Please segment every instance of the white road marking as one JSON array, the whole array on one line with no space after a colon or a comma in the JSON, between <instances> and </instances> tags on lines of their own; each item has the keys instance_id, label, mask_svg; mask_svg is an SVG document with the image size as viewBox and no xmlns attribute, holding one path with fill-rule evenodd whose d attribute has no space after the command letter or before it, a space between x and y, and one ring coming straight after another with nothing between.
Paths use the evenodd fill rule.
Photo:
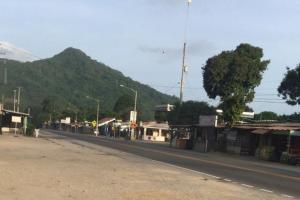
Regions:
<instances>
[{"instance_id":1,"label":"white road marking","mask_svg":"<svg viewBox=\"0 0 300 200\"><path fill-rule=\"evenodd\" d=\"M233 181L229 179L224 179L224 181L229 182Z\"/></svg>"},{"instance_id":2,"label":"white road marking","mask_svg":"<svg viewBox=\"0 0 300 200\"><path fill-rule=\"evenodd\" d=\"M242 186L250 188L254 188L254 186L245 184L241 184Z\"/></svg>"},{"instance_id":3,"label":"white road marking","mask_svg":"<svg viewBox=\"0 0 300 200\"><path fill-rule=\"evenodd\" d=\"M259 189L262 191L269 193L273 193L273 191L265 189Z\"/></svg>"},{"instance_id":4,"label":"white road marking","mask_svg":"<svg viewBox=\"0 0 300 200\"><path fill-rule=\"evenodd\" d=\"M294 198L294 197L289 195L283 194L280 195L287 198Z\"/></svg>"},{"instance_id":5,"label":"white road marking","mask_svg":"<svg viewBox=\"0 0 300 200\"><path fill-rule=\"evenodd\" d=\"M206 173L190 169L182 167L167 163L151 159L150 159L151 161L156 162L160 164L161 164L173 167L187 171L188 171L196 173L210 177L216 179L221 179L220 177L216 176Z\"/></svg>"}]
</instances>

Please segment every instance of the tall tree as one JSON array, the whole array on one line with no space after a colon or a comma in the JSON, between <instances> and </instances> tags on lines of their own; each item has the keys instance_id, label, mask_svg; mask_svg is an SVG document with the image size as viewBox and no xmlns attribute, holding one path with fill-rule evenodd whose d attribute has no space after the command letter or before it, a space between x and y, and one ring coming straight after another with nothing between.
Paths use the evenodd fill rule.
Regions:
<instances>
[{"instance_id":1,"label":"tall tree","mask_svg":"<svg viewBox=\"0 0 300 200\"><path fill-rule=\"evenodd\" d=\"M296 68L291 70L292 69L287 68L287 71L279 87L278 88L279 95L289 104L292 105L300 104L300 63Z\"/></svg>"},{"instance_id":2,"label":"tall tree","mask_svg":"<svg viewBox=\"0 0 300 200\"><path fill-rule=\"evenodd\" d=\"M167 117L169 124L174 125L189 125L198 124L199 122L199 116L202 115L211 115L216 114L215 112L215 108L211 106L210 106L205 102L188 101L186 102L181 103L183 104L177 103L175 104L175 108L170 112L168 113Z\"/></svg>"},{"instance_id":3,"label":"tall tree","mask_svg":"<svg viewBox=\"0 0 300 200\"><path fill-rule=\"evenodd\" d=\"M203 78L204 88L210 98L215 99L219 97L225 121L228 122L228 126L233 126L239 119L241 114L245 109L246 104L252 102L255 94L254 89L260 84L263 73L266 69L270 61L268 60L262 60L263 56L263 51L261 48L252 46L249 44L240 44L234 51L223 51L222 53L207 60L206 64L203 68Z\"/></svg>"},{"instance_id":4,"label":"tall tree","mask_svg":"<svg viewBox=\"0 0 300 200\"><path fill-rule=\"evenodd\" d=\"M133 110L134 104L134 100L132 96L126 95L124 95L120 97L116 102L113 109L114 112L125 121L129 120L130 111Z\"/></svg>"},{"instance_id":5,"label":"tall tree","mask_svg":"<svg viewBox=\"0 0 300 200\"><path fill-rule=\"evenodd\" d=\"M160 123L167 122L167 117L168 113L166 112L159 111L155 111L154 117L156 122Z\"/></svg>"},{"instance_id":6,"label":"tall tree","mask_svg":"<svg viewBox=\"0 0 300 200\"><path fill-rule=\"evenodd\" d=\"M254 119L257 120L278 120L279 118L277 114L271 111L264 111L258 114L255 114Z\"/></svg>"}]
</instances>

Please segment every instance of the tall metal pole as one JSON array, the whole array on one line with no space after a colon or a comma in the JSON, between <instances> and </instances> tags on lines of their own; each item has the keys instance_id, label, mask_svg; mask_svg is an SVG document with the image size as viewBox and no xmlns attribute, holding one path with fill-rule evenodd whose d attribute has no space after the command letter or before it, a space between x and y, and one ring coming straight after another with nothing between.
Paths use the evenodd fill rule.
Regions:
<instances>
[{"instance_id":1,"label":"tall metal pole","mask_svg":"<svg viewBox=\"0 0 300 200\"><path fill-rule=\"evenodd\" d=\"M5 102L5 98L4 94L2 94L2 98L1 103L2 103L2 107L4 110Z\"/></svg>"},{"instance_id":2,"label":"tall metal pole","mask_svg":"<svg viewBox=\"0 0 300 200\"><path fill-rule=\"evenodd\" d=\"M15 113L16 109L16 90L13 90L14 94L13 104L15 105L13 105L14 107L13 109Z\"/></svg>"},{"instance_id":3,"label":"tall metal pole","mask_svg":"<svg viewBox=\"0 0 300 200\"><path fill-rule=\"evenodd\" d=\"M99 106L100 108L99 104L100 104L99 100L97 100L97 114L96 127L96 136L98 136L98 132L99 118Z\"/></svg>"},{"instance_id":4,"label":"tall metal pole","mask_svg":"<svg viewBox=\"0 0 300 200\"><path fill-rule=\"evenodd\" d=\"M21 87L18 87L18 94L17 107L17 112L20 112L20 97Z\"/></svg>"},{"instance_id":5,"label":"tall metal pole","mask_svg":"<svg viewBox=\"0 0 300 200\"><path fill-rule=\"evenodd\" d=\"M181 74L180 89L180 104L182 104L183 100L183 95L184 79L184 74L186 71L185 59L186 55L186 42L184 42L183 53L182 69Z\"/></svg>"},{"instance_id":6,"label":"tall metal pole","mask_svg":"<svg viewBox=\"0 0 300 200\"><path fill-rule=\"evenodd\" d=\"M137 109L137 91L135 89L135 97L134 110L136 113Z\"/></svg>"},{"instance_id":7,"label":"tall metal pole","mask_svg":"<svg viewBox=\"0 0 300 200\"><path fill-rule=\"evenodd\" d=\"M187 41L186 43L187 37L188 21L189 16L189 12L190 6L192 2L192 0L187 0L187 10L185 26L184 31L184 39L183 52L182 67L181 72L180 89L180 104L182 104L183 100L184 81L184 76L187 71L186 60L186 53Z\"/></svg>"},{"instance_id":8,"label":"tall metal pole","mask_svg":"<svg viewBox=\"0 0 300 200\"><path fill-rule=\"evenodd\" d=\"M97 102L97 109L96 118L97 116L96 123L96 128L95 135L98 136L99 131L98 130L99 120L99 116L100 104L100 100L98 99L93 98L89 96L86 96L86 98L91 99Z\"/></svg>"},{"instance_id":9,"label":"tall metal pole","mask_svg":"<svg viewBox=\"0 0 300 200\"><path fill-rule=\"evenodd\" d=\"M137 97L138 93L137 95L137 90L135 90L126 86L122 85L119 86L122 87L123 87L128 89L132 91L132 93L133 91L135 95L134 104L134 123L136 123L137 119ZM135 130L135 129L131 127L130 130L131 128L130 139L132 140L136 139L134 138ZM132 120L131 123L133 123Z\"/></svg>"}]
</instances>

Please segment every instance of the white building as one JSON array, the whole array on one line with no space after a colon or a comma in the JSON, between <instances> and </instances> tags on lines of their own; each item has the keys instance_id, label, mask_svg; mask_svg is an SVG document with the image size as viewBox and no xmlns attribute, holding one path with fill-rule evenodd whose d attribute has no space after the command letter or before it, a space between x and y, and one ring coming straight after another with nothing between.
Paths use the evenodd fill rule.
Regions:
<instances>
[{"instance_id":1,"label":"white building","mask_svg":"<svg viewBox=\"0 0 300 200\"><path fill-rule=\"evenodd\" d=\"M148 122L142 122L139 127L139 130L143 140L156 141L166 142L169 138L169 125L166 123Z\"/></svg>"}]
</instances>

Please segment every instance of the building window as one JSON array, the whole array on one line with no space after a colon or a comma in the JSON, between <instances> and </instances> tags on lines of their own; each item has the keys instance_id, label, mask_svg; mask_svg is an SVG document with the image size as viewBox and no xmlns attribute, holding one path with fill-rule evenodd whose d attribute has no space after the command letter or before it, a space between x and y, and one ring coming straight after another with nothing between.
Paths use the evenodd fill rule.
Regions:
<instances>
[{"instance_id":1,"label":"building window","mask_svg":"<svg viewBox=\"0 0 300 200\"><path fill-rule=\"evenodd\" d=\"M147 129L146 134L148 136L153 136L153 130L151 129Z\"/></svg>"}]
</instances>

